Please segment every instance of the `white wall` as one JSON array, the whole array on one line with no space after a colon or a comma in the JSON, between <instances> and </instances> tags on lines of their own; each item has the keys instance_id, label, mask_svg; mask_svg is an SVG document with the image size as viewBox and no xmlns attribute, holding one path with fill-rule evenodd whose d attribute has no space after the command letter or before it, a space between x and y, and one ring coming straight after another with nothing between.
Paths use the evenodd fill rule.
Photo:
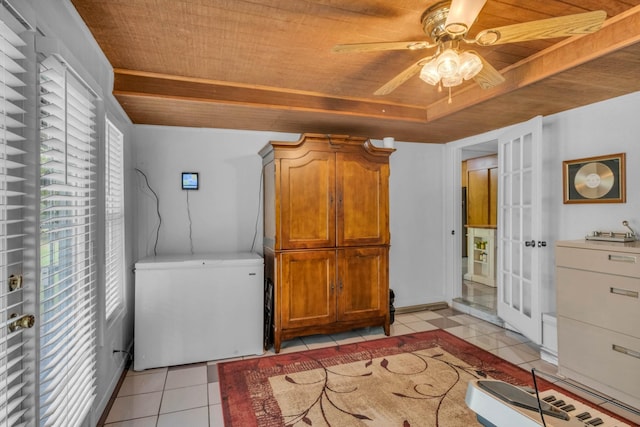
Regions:
<instances>
[{"instance_id":1,"label":"white wall","mask_svg":"<svg viewBox=\"0 0 640 427\"><path fill-rule=\"evenodd\" d=\"M640 179L640 145L637 140L640 133L640 122L636 114L640 109L640 92L635 93L561 113L544 118L543 138L546 147L553 152L543 170L548 177L547 182L545 202L550 212L548 225L550 250L554 251L555 240L581 239L595 230L618 231L626 231L621 222L626 219L634 230L640 231L640 190L638 186ZM562 186L562 161L611 154L626 153L626 203L563 204ZM553 269L549 273L551 281L548 285L544 306L551 312L555 311L555 274Z\"/></svg>"},{"instance_id":2,"label":"white wall","mask_svg":"<svg viewBox=\"0 0 640 427\"><path fill-rule=\"evenodd\" d=\"M256 252L262 253L262 222L260 177L262 164L258 151L271 140L299 140L299 134L135 125L134 132L136 166L146 174L152 187L159 197L161 222L156 254L189 254L191 250L186 192L180 189L179 180L181 171L195 171L200 173L201 190L189 192L194 253L246 251L253 247ZM391 240L390 263L390 285L396 294L395 307L414 305L445 300L445 286L442 267L443 259L441 227L443 212L442 194L443 160L443 145L398 143L390 161L390 218ZM134 182L137 194L137 259L152 256L156 245L156 231L159 223L155 197L148 189L141 174ZM382 141L372 141L379 145Z\"/></svg>"},{"instance_id":3,"label":"white wall","mask_svg":"<svg viewBox=\"0 0 640 427\"><path fill-rule=\"evenodd\" d=\"M390 287L394 290L396 308L443 301L447 300L444 264L445 260L443 229L444 207L444 144L395 143L396 152L390 158L390 222L391 242L389 271L390 275Z\"/></svg>"},{"instance_id":4,"label":"white wall","mask_svg":"<svg viewBox=\"0 0 640 427\"><path fill-rule=\"evenodd\" d=\"M640 122L638 115L640 108L640 92L627 95L544 118L544 137L550 147L554 147L558 154L547 170L554 177L551 183L554 196L550 200L552 211L557 219L557 239L578 239L595 230L625 230L621 223L625 218L635 230L640 230L640 190L638 186L640 179L640 146L639 142ZM626 152L626 176L627 192L626 203L562 204L562 161L617 153Z\"/></svg>"},{"instance_id":5,"label":"white wall","mask_svg":"<svg viewBox=\"0 0 640 427\"><path fill-rule=\"evenodd\" d=\"M271 140L294 141L299 139L299 134L136 125L133 134L135 145L136 167L147 175L150 186L158 195L162 221L155 253L159 255L170 254L189 254L193 243L193 253L199 253L249 251L253 248L255 252L262 253L262 205L261 181L262 159L257 152ZM138 173L134 183L137 194L137 259L153 256L159 222L155 198L148 188L142 175ZM182 171L199 172L200 189L195 191L181 190L180 181ZM189 237L189 209L191 216L191 229L192 243Z\"/></svg>"}]
</instances>

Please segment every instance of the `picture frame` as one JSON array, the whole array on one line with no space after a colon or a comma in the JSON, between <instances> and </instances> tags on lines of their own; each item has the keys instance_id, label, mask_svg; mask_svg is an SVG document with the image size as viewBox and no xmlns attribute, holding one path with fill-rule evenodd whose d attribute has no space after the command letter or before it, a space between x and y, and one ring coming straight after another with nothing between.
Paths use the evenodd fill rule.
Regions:
<instances>
[{"instance_id":1,"label":"picture frame","mask_svg":"<svg viewBox=\"0 0 640 427\"><path fill-rule=\"evenodd\" d=\"M626 203L625 153L614 154L563 161L563 200L565 204L580 203Z\"/></svg>"}]
</instances>

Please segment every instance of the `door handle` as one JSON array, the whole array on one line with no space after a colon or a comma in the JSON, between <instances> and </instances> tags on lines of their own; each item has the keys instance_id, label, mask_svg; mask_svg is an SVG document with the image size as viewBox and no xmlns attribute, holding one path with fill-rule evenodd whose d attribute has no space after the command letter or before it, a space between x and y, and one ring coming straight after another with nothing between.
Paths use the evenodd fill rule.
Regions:
<instances>
[{"instance_id":1,"label":"door handle","mask_svg":"<svg viewBox=\"0 0 640 427\"><path fill-rule=\"evenodd\" d=\"M547 244L546 241L538 241L538 247L546 247Z\"/></svg>"},{"instance_id":2,"label":"door handle","mask_svg":"<svg viewBox=\"0 0 640 427\"><path fill-rule=\"evenodd\" d=\"M535 242L536 244L535 240L530 240L532 241L525 241L525 246L528 247L535 247Z\"/></svg>"},{"instance_id":3,"label":"door handle","mask_svg":"<svg viewBox=\"0 0 640 427\"><path fill-rule=\"evenodd\" d=\"M9 276L9 282L8 280L9 286L9 290L12 291L22 288L23 279L22 275L15 275L13 274Z\"/></svg>"},{"instance_id":4,"label":"door handle","mask_svg":"<svg viewBox=\"0 0 640 427\"><path fill-rule=\"evenodd\" d=\"M21 328L25 329L33 327L35 323L35 316L31 315L19 315L16 313L12 313L10 316L11 319L18 318L7 325L7 327L10 332L13 332Z\"/></svg>"}]
</instances>

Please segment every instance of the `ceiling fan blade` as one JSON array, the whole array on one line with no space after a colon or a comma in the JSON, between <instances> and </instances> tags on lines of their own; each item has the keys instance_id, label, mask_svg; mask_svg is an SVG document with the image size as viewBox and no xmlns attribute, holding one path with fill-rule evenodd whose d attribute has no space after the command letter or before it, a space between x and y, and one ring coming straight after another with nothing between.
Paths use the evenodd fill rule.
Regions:
<instances>
[{"instance_id":1,"label":"ceiling fan blade","mask_svg":"<svg viewBox=\"0 0 640 427\"><path fill-rule=\"evenodd\" d=\"M390 93L420 71L421 69L433 56L432 56L421 59L410 66L400 73L391 80L377 90L373 95L386 95Z\"/></svg>"},{"instance_id":2,"label":"ceiling fan blade","mask_svg":"<svg viewBox=\"0 0 640 427\"><path fill-rule=\"evenodd\" d=\"M586 34L594 32L600 29L607 15L603 10L589 12L546 19L499 27L482 31L475 37L475 41L480 45L484 46L540 39L572 36L579 34Z\"/></svg>"},{"instance_id":3,"label":"ceiling fan blade","mask_svg":"<svg viewBox=\"0 0 640 427\"><path fill-rule=\"evenodd\" d=\"M331 51L338 53L361 52L396 50L418 50L431 48L437 46L437 44L432 44L425 41L403 41L399 42L380 42L366 43L344 44L340 44L333 47Z\"/></svg>"},{"instance_id":4,"label":"ceiling fan blade","mask_svg":"<svg viewBox=\"0 0 640 427\"><path fill-rule=\"evenodd\" d=\"M481 70L474 78L474 79L482 89L489 89L493 87L503 83L505 80L501 73L498 71L488 62L480 55L474 51L470 51L477 55L481 59L483 66Z\"/></svg>"},{"instance_id":5,"label":"ceiling fan blade","mask_svg":"<svg viewBox=\"0 0 640 427\"><path fill-rule=\"evenodd\" d=\"M452 0L444 27L447 32L451 34L465 34L474 22L487 0Z\"/></svg>"}]
</instances>

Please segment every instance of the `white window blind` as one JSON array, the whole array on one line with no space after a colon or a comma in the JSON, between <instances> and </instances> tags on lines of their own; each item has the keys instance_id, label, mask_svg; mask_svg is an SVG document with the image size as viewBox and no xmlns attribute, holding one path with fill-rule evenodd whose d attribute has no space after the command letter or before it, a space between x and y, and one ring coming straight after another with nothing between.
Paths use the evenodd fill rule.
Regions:
<instances>
[{"instance_id":1,"label":"white window blind","mask_svg":"<svg viewBox=\"0 0 640 427\"><path fill-rule=\"evenodd\" d=\"M96 279L95 242L96 225L95 144L95 97L62 62L52 55L39 62L40 101L40 186L41 190L40 211L40 360L39 417L41 426L73 427L81 424L89 411L95 397L96 353Z\"/></svg>"},{"instance_id":2,"label":"white window blind","mask_svg":"<svg viewBox=\"0 0 640 427\"><path fill-rule=\"evenodd\" d=\"M24 42L4 22L0 21L0 314L3 326L0 330L0 426L30 425L32 420L27 419L29 413L23 404L27 396L25 359L27 356L24 344L22 328L10 326L9 323L23 318L23 296L22 292L24 215L23 202L24 151L21 147L24 141L23 134L25 111L21 108L25 98L21 93L24 86L20 76L24 75L25 70L21 64L25 58L21 51Z\"/></svg>"},{"instance_id":3,"label":"white window blind","mask_svg":"<svg viewBox=\"0 0 640 427\"><path fill-rule=\"evenodd\" d=\"M105 239L106 243L105 254L105 313L107 321L119 312L123 306L124 256L124 205L123 152L123 135L110 121L106 119L106 155L105 178Z\"/></svg>"}]
</instances>

